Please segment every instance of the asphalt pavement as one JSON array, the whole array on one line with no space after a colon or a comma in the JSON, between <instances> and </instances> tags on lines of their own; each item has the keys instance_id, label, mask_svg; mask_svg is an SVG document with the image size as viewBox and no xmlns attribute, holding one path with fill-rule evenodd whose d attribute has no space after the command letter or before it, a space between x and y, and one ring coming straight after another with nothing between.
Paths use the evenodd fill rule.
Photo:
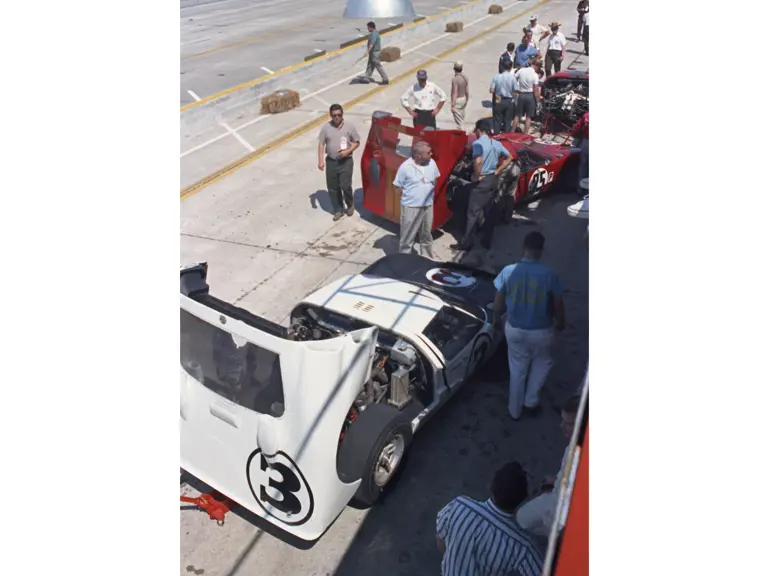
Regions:
<instances>
[{"instance_id":1,"label":"asphalt pavement","mask_svg":"<svg viewBox=\"0 0 768 576\"><path fill-rule=\"evenodd\" d=\"M368 20L346 19L342 17L347 0L327 0L323 2L308 0L223 0L194 4L197 0L192 0L192 5L182 3L180 16L181 38L180 102L182 106L303 61L305 57L316 52L337 50L342 42L367 34L366 24ZM467 0L414 0L413 5L418 15L429 16L463 4ZM376 22L379 29L403 22L403 18Z\"/></svg>"}]
</instances>

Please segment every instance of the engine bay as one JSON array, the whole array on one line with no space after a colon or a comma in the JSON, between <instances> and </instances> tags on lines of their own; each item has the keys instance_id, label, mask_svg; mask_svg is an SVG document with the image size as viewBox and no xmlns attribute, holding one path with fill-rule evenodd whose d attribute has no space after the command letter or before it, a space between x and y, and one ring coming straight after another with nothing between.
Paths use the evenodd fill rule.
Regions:
<instances>
[{"instance_id":1,"label":"engine bay","mask_svg":"<svg viewBox=\"0 0 768 576\"><path fill-rule=\"evenodd\" d=\"M589 85L587 80L567 79L559 79L548 86L543 96L542 107L542 112L569 126L573 125L580 119L582 115L589 111Z\"/></svg>"},{"instance_id":2,"label":"engine bay","mask_svg":"<svg viewBox=\"0 0 768 576\"><path fill-rule=\"evenodd\" d=\"M431 403L433 398L432 381L432 374L413 345L391 333L379 328L378 337L372 362L370 377L360 391L350 411L345 427L370 405L378 403L386 403L400 410L414 408L419 411ZM291 322L287 336L289 340L303 341L322 340L338 337L353 331L370 327L369 325L350 317L325 309L312 306L299 305L291 315Z\"/></svg>"}]
</instances>

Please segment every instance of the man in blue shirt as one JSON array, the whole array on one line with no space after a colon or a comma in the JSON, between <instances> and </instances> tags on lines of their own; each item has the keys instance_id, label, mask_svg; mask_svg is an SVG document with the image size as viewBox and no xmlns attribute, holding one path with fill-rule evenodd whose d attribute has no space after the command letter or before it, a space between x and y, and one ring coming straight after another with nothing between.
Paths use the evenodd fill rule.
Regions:
<instances>
[{"instance_id":1,"label":"man in blue shirt","mask_svg":"<svg viewBox=\"0 0 768 576\"><path fill-rule=\"evenodd\" d=\"M515 60L514 65L515 69L523 68L529 66L530 59L540 53L538 49L537 49L529 43L529 36L525 35L515 51Z\"/></svg>"},{"instance_id":2,"label":"man in blue shirt","mask_svg":"<svg viewBox=\"0 0 768 576\"><path fill-rule=\"evenodd\" d=\"M493 96L493 129L495 134L499 134L510 130L515 109L515 93L518 88L516 78L512 72L512 62L508 60L503 63L504 72L494 76L491 82L490 88L490 92Z\"/></svg>"},{"instance_id":3,"label":"man in blue shirt","mask_svg":"<svg viewBox=\"0 0 768 576\"><path fill-rule=\"evenodd\" d=\"M491 204L499 182L498 176L505 170L512 160L512 156L502 144L488 137L491 131L488 119L483 119L476 122L475 133L477 139L472 145L473 165L473 175L472 179L475 184L470 194L467 212L467 219L465 233L461 241L451 245L451 249L461 251L470 251L473 246L474 235L487 207ZM485 226L485 232L483 238L483 246L488 249L491 245L493 230L493 226ZM499 165L500 156L503 160Z\"/></svg>"},{"instance_id":4,"label":"man in blue shirt","mask_svg":"<svg viewBox=\"0 0 768 576\"><path fill-rule=\"evenodd\" d=\"M403 253L412 253L417 234L422 253L428 257L434 259L432 231L434 194L436 183L440 176L438 168L432 157L432 151L430 145L424 141L416 141L412 148L412 157L400 165L393 183L397 190L401 195L399 251Z\"/></svg>"},{"instance_id":5,"label":"man in blue shirt","mask_svg":"<svg viewBox=\"0 0 768 576\"><path fill-rule=\"evenodd\" d=\"M494 281L497 292L494 304L494 326L501 327L503 311L506 307L506 320L504 328L508 349L510 380L509 413L514 420L518 420L524 408L533 413L538 412L540 391L553 365L552 349L555 337L554 329L563 331L565 323L562 283L558 276L540 261L545 240L540 232L531 232L525 238L523 244L523 256L521 260L504 268Z\"/></svg>"}]
</instances>

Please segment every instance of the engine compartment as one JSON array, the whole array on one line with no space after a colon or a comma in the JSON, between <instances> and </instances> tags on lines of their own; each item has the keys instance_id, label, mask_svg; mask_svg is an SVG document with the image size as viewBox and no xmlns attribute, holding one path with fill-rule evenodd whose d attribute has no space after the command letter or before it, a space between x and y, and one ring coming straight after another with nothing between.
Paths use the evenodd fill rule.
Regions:
<instances>
[{"instance_id":1,"label":"engine compartment","mask_svg":"<svg viewBox=\"0 0 768 576\"><path fill-rule=\"evenodd\" d=\"M419 353L411 343L379 327L378 337L372 362L370 378L364 384L355 401L342 431L342 437L346 428L359 414L372 404L381 403L389 404L399 410L421 409L432 402L433 397L431 369L427 366ZM288 340L305 341L330 339L371 326L356 319L322 308L300 304L291 315L291 321L287 336Z\"/></svg>"},{"instance_id":2,"label":"engine compartment","mask_svg":"<svg viewBox=\"0 0 768 576\"><path fill-rule=\"evenodd\" d=\"M587 79L579 79L559 78L548 83L543 95L542 106L542 112L571 127L580 119L582 115L589 111L589 85Z\"/></svg>"}]
</instances>

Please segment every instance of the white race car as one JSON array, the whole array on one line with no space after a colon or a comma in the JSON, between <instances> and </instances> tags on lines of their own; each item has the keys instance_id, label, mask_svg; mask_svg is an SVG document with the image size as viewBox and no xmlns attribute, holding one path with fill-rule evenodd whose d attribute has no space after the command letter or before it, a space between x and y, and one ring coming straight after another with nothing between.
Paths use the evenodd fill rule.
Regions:
<instances>
[{"instance_id":1,"label":"white race car","mask_svg":"<svg viewBox=\"0 0 768 576\"><path fill-rule=\"evenodd\" d=\"M308 542L319 538L350 501L370 506L392 478L412 440L412 434L460 388L494 352L504 335L492 327L493 275L454 263L438 263L419 256L398 254L382 258L360 274L343 277L309 295L293 309L287 329L209 295L206 263L182 267L180 282L181 334L180 427L182 469L282 530Z\"/></svg>"}]
</instances>

